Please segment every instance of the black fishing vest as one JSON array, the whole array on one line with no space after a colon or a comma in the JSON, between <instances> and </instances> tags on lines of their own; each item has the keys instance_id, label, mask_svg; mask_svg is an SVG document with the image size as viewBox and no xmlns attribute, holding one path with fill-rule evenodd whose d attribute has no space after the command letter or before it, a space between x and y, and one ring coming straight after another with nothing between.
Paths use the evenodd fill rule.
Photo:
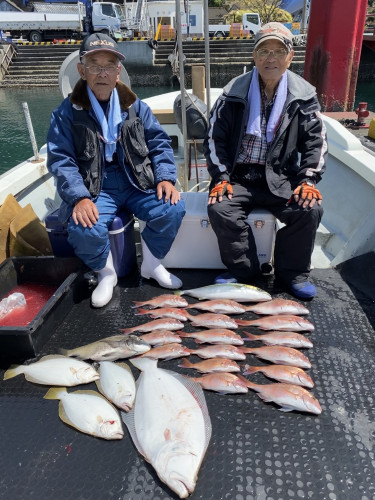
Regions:
<instances>
[{"instance_id":1,"label":"black fishing vest","mask_svg":"<svg viewBox=\"0 0 375 500\"><path fill-rule=\"evenodd\" d=\"M80 175L81 175L85 185L93 198L98 196L101 190L104 152L104 144L100 137L100 130L95 120L92 118L87 110L77 109L73 105L73 116L72 131L75 151ZM137 116L132 105L128 110L128 117L124 122L121 129L119 142L123 148L126 164L130 166L135 183L143 190L153 189L155 186L154 175L151 161L148 155L149 151L146 144L143 124L141 119Z\"/></svg>"}]
</instances>

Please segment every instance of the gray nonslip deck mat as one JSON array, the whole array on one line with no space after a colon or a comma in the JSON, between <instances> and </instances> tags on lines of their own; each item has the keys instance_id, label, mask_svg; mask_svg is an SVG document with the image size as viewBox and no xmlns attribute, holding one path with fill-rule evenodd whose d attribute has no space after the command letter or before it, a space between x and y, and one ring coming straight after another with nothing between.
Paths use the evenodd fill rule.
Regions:
<instances>
[{"instance_id":1,"label":"gray nonslip deck mat","mask_svg":"<svg viewBox=\"0 0 375 500\"><path fill-rule=\"evenodd\" d=\"M312 393L319 399L323 411L319 416L296 412L282 413L275 404L263 402L253 390L244 395L225 395L204 391L212 423L212 437L201 467L192 500L285 500L290 499L343 500L369 500L375 498L375 398L374 394L375 352L374 330L353 293L336 270L313 270L312 277L318 289L318 297L306 304L310 311L308 318L315 326L315 331L306 335L314 342L314 348L304 351L313 365L309 372L315 383ZM63 423L58 416L58 401L42 399L49 388L27 382L23 375L4 381L1 369L0 396L0 498L8 500L31 499L46 500L164 500L177 498L158 478L154 470L138 453L124 425L124 438L120 441L104 441L81 433ZM167 292L148 281L138 284L138 278L121 280L110 305L98 310L91 309L88 296L76 303L44 348L43 354L54 354L61 348L73 348L119 332L120 328L130 327L151 320L145 316L135 316L131 301L147 299ZM185 289L211 284L216 272L187 270L175 272L183 280ZM256 285L267 290L275 297L292 298L275 287L271 277L263 277ZM159 361L159 366L193 376L200 376L196 371L177 367L180 360ZM262 384L272 382L258 372L249 379ZM246 363L256 365L266 364L251 355L247 355ZM96 389L95 383L67 390ZM191 338L182 341L189 347L197 346ZM246 312L241 318L252 319L255 315ZM254 327L245 327L248 332L261 333ZM247 342L248 346L261 347L260 342ZM195 331L188 324L183 331ZM189 356L194 363L200 359L195 356ZM132 367L134 375L138 377L139 371ZM193 298L187 297L188 302L196 302Z\"/></svg>"}]
</instances>

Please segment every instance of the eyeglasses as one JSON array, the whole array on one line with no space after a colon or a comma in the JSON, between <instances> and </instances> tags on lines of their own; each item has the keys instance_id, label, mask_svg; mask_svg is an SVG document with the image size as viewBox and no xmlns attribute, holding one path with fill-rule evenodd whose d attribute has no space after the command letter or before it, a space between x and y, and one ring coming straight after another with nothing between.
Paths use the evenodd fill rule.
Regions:
<instances>
[{"instance_id":1,"label":"eyeglasses","mask_svg":"<svg viewBox=\"0 0 375 500\"><path fill-rule=\"evenodd\" d=\"M279 59L285 58L288 52L286 49L280 48L273 50L271 50L263 48L256 51L259 58L264 59L269 58L272 52L272 57Z\"/></svg>"},{"instance_id":2,"label":"eyeglasses","mask_svg":"<svg viewBox=\"0 0 375 500\"><path fill-rule=\"evenodd\" d=\"M93 75L100 75L103 70L106 75L113 75L117 73L118 71L118 66L108 66L104 67L96 65L92 65L94 66L85 66L89 73Z\"/></svg>"}]
</instances>

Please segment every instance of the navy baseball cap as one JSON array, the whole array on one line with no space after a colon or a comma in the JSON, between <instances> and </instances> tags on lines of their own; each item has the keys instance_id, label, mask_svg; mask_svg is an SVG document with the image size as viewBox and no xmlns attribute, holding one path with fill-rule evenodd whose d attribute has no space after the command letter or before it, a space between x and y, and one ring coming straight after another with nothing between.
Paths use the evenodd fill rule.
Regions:
<instances>
[{"instance_id":1,"label":"navy baseball cap","mask_svg":"<svg viewBox=\"0 0 375 500\"><path fill-rule=\"evenodd\" d=\"M105 51L113 53L121 60L125 60L125 56L120 52L118 45L112 38L107 35L100 33L94 33L84 38L81 44L79 52L80 61L83 56L97 52L101 51Z\"/></svg>"}]
</instances>

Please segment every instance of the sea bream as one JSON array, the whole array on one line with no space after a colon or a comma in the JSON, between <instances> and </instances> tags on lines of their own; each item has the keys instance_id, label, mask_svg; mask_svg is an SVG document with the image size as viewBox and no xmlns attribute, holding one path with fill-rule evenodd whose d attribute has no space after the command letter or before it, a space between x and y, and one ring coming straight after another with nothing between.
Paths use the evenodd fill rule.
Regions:
<instances>
[{"instance_id":1,"label":"sea bream","mask_svg":"<svg viewBox=\"0 0 375 500\"><path fill-rule=\"evenodd\" d=\"M124 335L114 335L116 336L107 337L83 346L69 350L61 349L60 352L66 356L75 357L82 359L89 359L97 361L112 361L127 358L141 354L151 349L151 346L146 342L135 335L124 337Z\"/></svg>"},{"instance_id":2,"label":"sea bream","mask_svg":"<svg viewBox=\"0 0 375 500\"><path fill-rule=\"evenodd\" d=\"M42 357L39 361L26 365L13 365L4 373L4 380L7 380L23 373L27 381L38 384L60 386L72 386L89 383L99 379L99 374L93 367L86 362L61 355L50 355Z\"/></svg>"},{"instance_id":3,"label":"sea bream","mask_svg":"<svg viewBox=\"0 0 375 500\"><path fill-rule=\"evenodd\" d=\"M117 407L125 411L129 411L132 407L134 403L136 393L135 382L133 375L129 366L125 363L117 363L110 361L101 361L99 369L100 380L96 380L96 384L100 393L102 394Z\"/></svg>"},{"instance_id":4,"label":"sea bream","mask_svg":"<svg viewBox=\"0 0 375 500\"><path fill-rule=\"evenodd\" d=\"M134 301L132 307L135 308L147 306L151 309L157 308L168 307L175 307L180 308L187 307L188 303L185 298L172 294L163 294L144 301Z\"/></svg>"},{"instance_id":5,"label":"sea bream","mask_svg":"<svg viewBox=\"0 0 375 500\"><path fill-rule=\"evenodd\" d=\"M108 440L113 440L122 439L123 435L123 430L119 414L112 404L108 402L106 398L97 392L89 390L83 391L67 392L66 388L58 388L54 387L49 390L44 397L46 399L59 399L59 416L62 421L82 432L90 435Z\"/></svg>"},{"instance_id":6,"label":"sea bream","mask_svg":"<svg viewBox=\"0 0 375 500\"><path fill-rule=\"evenodd\" d=\"M189 315L188 319L191 321L191 326L199 326L209 328L218 328L237 329L238 327L236 321L228 316L223 314L209 313L202 313L204 314L193 315Z\"/></svg>"},{"instance_id":7,"label":"sea bream","mask_svg":"<svg viewBox=\"0 0 375 500\"><path fill-rule=\"evenodd\" d=\"M187 498L195 489L198 473L211 436L212 428L203 391L199 384L182 375L171 371L158 368L157 361L145 358L131 360L135 367L143 371L137 381L137 395L134 407L129 413L121 415L128 428L134 443L139 452L154 468L159 478L173 491L181 498Z\"/></svg>"},{"instance_id":8,"label":"sea bream","mask_svg":"<svg viewBox=\"0 0 375 500\"><path fill-rule=\"evenodd\" d=\"M183 338L194 338L197 343L224 344L239 345L243 345L244 341L241 336L234 332L228 329L210 329L208 330L198 331L189 333L181 331L176 332Z\"/></svg>"},{"instance_id":9,"label":"sea bream","mask_svg":"<svg viewBox=\"0 0 375 500\"><path fill-rule=\"evenodd\" d=\"M200 357L205 359L212 358L226 358L234 360L246 360L246 354L242 350L242 348L233 345L223 344L218 344L216 345L211 345L199 348L200 349L190 349L190 354L194 354Z\"/></svg>"},{"instance_id":10,"label":"sea bream","mask_svg":"<svg viewBox=\"0 0 375 500\"><path fill-rule=\"evenodd\" d=\"M259 397L266 402L273 402L280 406L280 411L289 412L294 410L316 414L321 414L322 410L318 400L307 390L300 386L281 383L275 383L262 385L253 383L249 381L244 377L237 375L242 379L247 382L247 386L252 390L256 391Z\"/></svg>"},{"instance_id":11,"label":"sea bream","mask_svg":"<svg viewBox=\"0 0 375 500\"><path fill-rule=\"evenodd\" d=\"M188 295L200 299L225 299L234 300L240 302L256 302L267 301L272 299L271 295L265 291L259 288L250 285L238 283L226 283L222 284L216 284L188 290L176 290L176 295Z\"/></svg>"},{"instance_id":12,"label":"sea bream","mask_svg":"<svg viewBox=\"0 0 375 500\"><path fill-rule=\"evenodd\" d=\"M150 310L142 308L139 308L137 313L135 313L136 316L143 315L147 315L153 318L170 318L175 319L181 321L187 321L190 316L188 312L182 309L176 308L168 308L164 307L162 308L158 308Z\"/></svg>"},{"instance_id":13,"label":"sea bream","mask_svg":"<svg viewBox=\"0 0 375 500\"><path fill-rule=\"evenodd\" d=\"M260 315L279 315L283 314L294 315L305 315L309 314L309 310L303 305L295 301L281 298L275 298L270 301L252 305L247 306L247 311L253 312Z\"/></svg>"},{"instance_id":14,"label":"sea bream","mask_svg":"<svg viewBox=\"0 0 375 500\"><path fill-rule=\"evenodd\" d=\"M286 365L275 365L277 364L262 366L253 366L245 364L243 375L251 375L255 373L260 372L267 377L285 383L303 386L310 388L314 388L314 383L311 377L302 369L298 367Z\"/></svg>"},{"instance_id":15,"label":"sea bream","mask_svg":"<svg viewBox=\"0 0 375 500\"><path fill-rule=\"evenodd\" d=\"M213 373L211 374L207 374L200 377L189 377L194 381L200 384L204 389L213 391L218 392L222 394L235 393L248 393L248 388L246 383L245 383L235 375L231 373Z\"/></svg>"},{"instance_id":16,"label":"sea bream","mask_svg":"<svg viewBox=\"0 0 375 500\"><path fill-rule=\"evenodd\" d=\"M295 315L271 315L252 320L235 320L239 326L255 326L263 330L297 331L314 331L314 325L305 318L300 317Z\"/></svg>"},{"instance_id":17,"label":"sea bream","mask_svg":"<svg viewBox=\"0 0 375 500\"><path fill-rule=\"evenodd\" d=\"M241 314L247 312L248 308L253 306L247 306L236 301L227 299L218 299L216 300L211 300L189 304L185 309L194 309L206 311L213 313L224 314L228 315L231 314Z\"/></svg>"},{"instance_id":18,"label":"sea bream","mask_svg":"<svg viewBox=\"0 0 375 500\"><path fill-rule=\"evenodd\" d=\"M169 330L156 330L156 331L144 334L139 337L140 338L152 346L159 346L171 343L182 343L181 339L178 334Z\"/></svg>"},{"instance_id":19,"label":"sea bream","mask_svg":"<svg viewBox=\"0 0 375 500\"><path fill-rule=\"evenodd\" d=\"M187 347L179 343L170 343L172 344L167 344L151 348L150 350L140 356L139 355L136 359L145 357L155 359L163 359L168 360L178 358L184 356L189 356L191 352Z\"/></svg>"},{"instance_id":20,"label":"sea bream","mask_svg":"<svg viewBox=\"0 0 375 500\"><path fill-rule=\"evenodd\" d=\"M185 368L194 369L202 373L212 373L225 372L229 373L234 372L239 372L241 371L240 367L236 361L230 359L220 358L213 358L202 361L195 363L191 363L187 358L183 358L181 363L177 366Z\"/></svg>"},{"instance_id":21,"label":"sea bream","mask_svg":"<svg viewBox=\"0 0 375 500\"><path fill-rule=\"evenodd\" d=\"M156 319L149 322L132 327L128 328L120 329L125 334L136 332L149 332L157 330L172 330L170 331L178 330L184 327L184 324L180 321L175 319L169 318L163 318L159 319Z\"/></svg>"},{"instance_id":22,"label":"sea bream","mask_svg":"<svg viewBox=\"0 0 375 500\"><path fill-rule=\"evenodd\" d=\"M238 349L247 354L248 353L253 354L259 358L264 359L273 363L287 365L296 366L302 368L311 368L311 364L308 358L301 352L296 349L288 347L278 346L266 346L262 347L256 348L239 347Z\"/></svg>"},{"instance_id":23,"label":"sea bream","mask_svg":"<svg viewBox=\"0 0 375 500\"><path fill-rule=\"evenodd\" d=\"M248 340L255 341L259 341L267 345L278 345L287 347L300 348L312 348L313 344L309 339L302 335L296 332L280 331L274 331L260 335L255 335L249 332L244 331L243 333L246 335Z\"/></svg>"}]
</instances>

